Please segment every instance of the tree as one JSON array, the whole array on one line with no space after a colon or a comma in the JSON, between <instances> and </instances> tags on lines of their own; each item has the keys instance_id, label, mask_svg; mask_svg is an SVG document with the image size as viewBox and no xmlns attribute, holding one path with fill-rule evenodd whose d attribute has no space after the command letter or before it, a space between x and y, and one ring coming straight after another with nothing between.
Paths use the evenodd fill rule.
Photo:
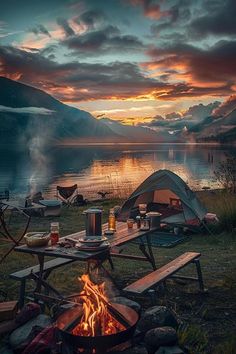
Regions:
<instances>
[{"instance_id":1,"label":"tree","mask_svg":"<svg viewBox=\"0 0 236 354\"><path fill-rule=\"evenodd\" d=\"M226 160L223 161L219 163L217 168L214 172L216 178L225 189L229 192L236 193L236 157L226 155Z\"/></svg>"}]
</instances>

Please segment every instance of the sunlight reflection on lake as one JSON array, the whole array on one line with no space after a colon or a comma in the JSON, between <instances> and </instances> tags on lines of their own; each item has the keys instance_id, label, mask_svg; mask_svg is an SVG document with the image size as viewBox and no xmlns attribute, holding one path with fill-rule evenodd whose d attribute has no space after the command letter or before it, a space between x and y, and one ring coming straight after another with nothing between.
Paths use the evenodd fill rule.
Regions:
<instances>
[{"instance_id":1,"label":"sunlight reflection on lake","mask_svg":"<svg viewBox=\"0 0 236 354\"><path fill-rule=\"evenodd\" d=\"M41 169L35 171L35 165L30 159L27 153L19 155L18 153L10 153L6 154L6 151L0 150L0 189L9 188L12 194L27 194L29 191L29 181L32 180L35 185L35 189L43 191L44 196L49 197L54 197L56 193L56 185L68 186L77 183L79 188L79 192L89 199L98 198L97 191L111 191L113 196L126 197L145 179L156 170L163 169L168 169L176 173L187 182L189 186L196 190L206 186L212 188L220 187L214 177L214 171L219 161L222 161L225 157L226 148L217 146L173 145L155 145L146 149L143 147L108 147L104 148L100 147L62 147L52 149L47 155L49 161L47 175L43 174Z\"/></svg>"}]
</instances>

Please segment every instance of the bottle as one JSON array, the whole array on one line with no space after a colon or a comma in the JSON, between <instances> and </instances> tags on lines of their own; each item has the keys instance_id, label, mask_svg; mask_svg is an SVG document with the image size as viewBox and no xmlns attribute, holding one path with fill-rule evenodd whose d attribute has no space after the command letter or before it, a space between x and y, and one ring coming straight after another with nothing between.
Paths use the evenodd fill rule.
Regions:
<instances>
[{"instance_id":1,"label":"bottle","mask_svg":"<svg viewBox=\"0 0 236 354\"><path fill-rule=\"evenodd\" d=\"M110 209L110 211L108 221L108 229L111 231L115 231L116 229L116 221L114 209Z\"/></svg>"},{"instance_id":2,"label":"bottle","mask_svg":"<svg viewBox=\"0 0 236 354\"><path fill-rule=\"evenodd\" d=\"M51 244L52 246L56 244L59 240L59 222L52 222L50 226L50 236Z\"/></svg>"}]
</instances>

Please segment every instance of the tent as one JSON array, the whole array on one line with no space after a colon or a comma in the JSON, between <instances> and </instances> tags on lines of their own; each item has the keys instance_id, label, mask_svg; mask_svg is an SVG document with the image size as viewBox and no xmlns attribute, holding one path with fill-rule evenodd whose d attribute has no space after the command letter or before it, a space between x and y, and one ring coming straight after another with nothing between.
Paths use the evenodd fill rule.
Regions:
<instances>
[{"instance_id":1,"label":"tent","mask_svg":"<svg viewBox=\"0 0 236 354\"><path fill-rule=\"evenodd\" d=\"M193 225L200 225L207 211L203 205L201 204L196 195L178 175L168 170L163 169L155 172L144 181L130 196L125 202L121 208L118 216L118 220L125 220L130 217L135 217L138 213L138 205L143 203L147 204L147 211L157 211L162 214L161 221L167 223Z\"/></svg>"}]
</instances>

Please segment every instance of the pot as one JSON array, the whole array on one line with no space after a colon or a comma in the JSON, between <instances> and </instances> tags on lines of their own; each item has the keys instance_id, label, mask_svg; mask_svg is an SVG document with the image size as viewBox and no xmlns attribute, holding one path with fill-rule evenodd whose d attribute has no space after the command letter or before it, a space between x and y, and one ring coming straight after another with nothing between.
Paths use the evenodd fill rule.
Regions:
<instances>
[{"instance_id":1,"label":"pot","mask_svg":"<svg viewBox=\"0 0 236 354\"><path fill-rule=\"evenodd\" d=\"M102 236L102 210L100 209L95 208L91 208L86 210L82 213L85 215L85 221L86 237L95 236Z\"/></svg>"}]
</instances>

